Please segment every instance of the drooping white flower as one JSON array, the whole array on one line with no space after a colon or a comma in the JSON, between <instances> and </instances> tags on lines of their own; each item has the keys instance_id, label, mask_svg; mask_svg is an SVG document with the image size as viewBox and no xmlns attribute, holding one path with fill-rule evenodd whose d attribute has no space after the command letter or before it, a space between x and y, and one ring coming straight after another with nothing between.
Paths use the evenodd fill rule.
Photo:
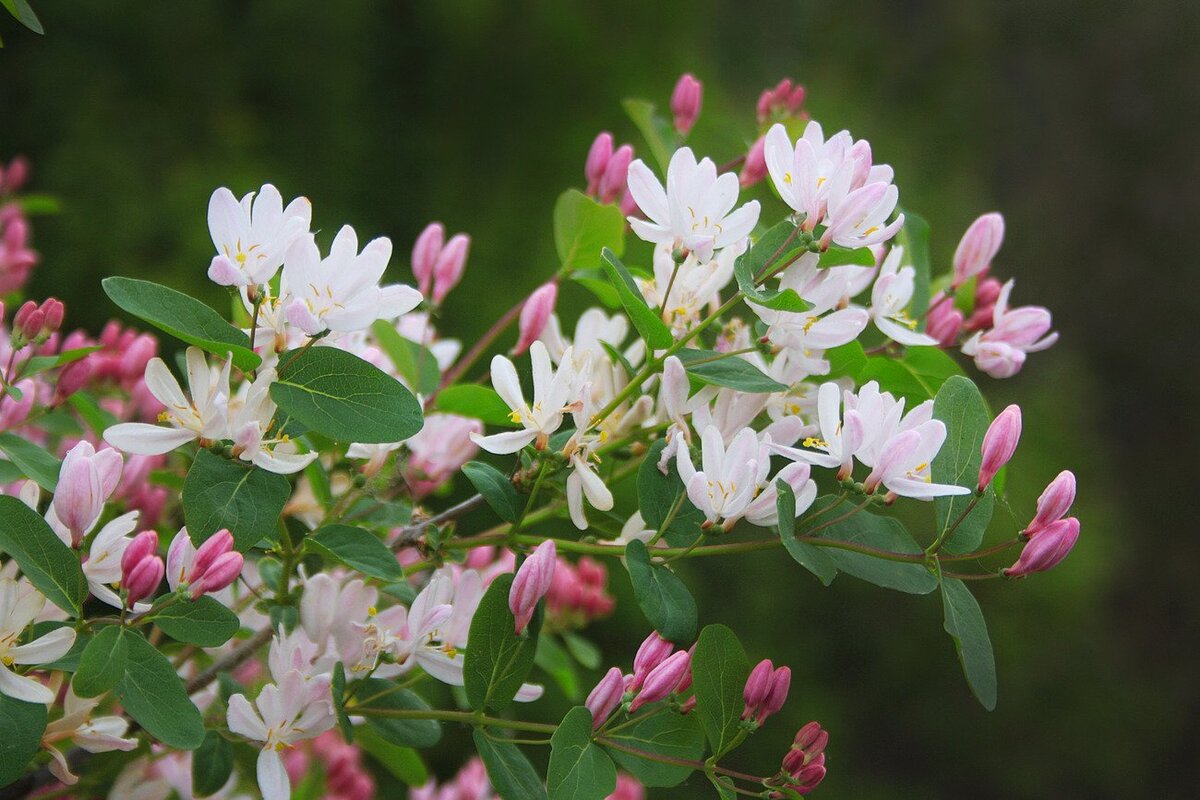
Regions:
<instances>
[{"instance_id":1,"label":"drooping white flower","mask_svg":"<svg viewBox=\"0 0 1200 800\"><path fill-rule=\"evenodd\" d=\"M364 330L379 319L395 319L416 307L423 298L414 288L402 285L378 286L393 249L389 239L381 237L368 242L359 254L357 237L352 227L344 225L335 237L328 256L322 259L314 238L311 234L300 237L287 253L283 271L291 301L287 307L287 320L312 337L325 331L348 332Z\"/></svg>"},{"instance_id":2,"label":"drooping white flower","mask_svg":"<svg viewBox=\"0 0 1200 800\"><path fill-rule=\"evenodd\" d=\"M92 595L113 608L123 608L125 603L112 587L119 583L122 575L121 560L137 526L139 511L131 511L106 523L92 539L87 558L83 563L83 572ZM151 605L144 603L135 603L133 610L137 613L147 611Z\"/></svg>"},{"instance_id":3,"label":"drooping white flower","mask_svg":"<svg viewBox=\"0 0 1200 800\"><path fill-rule=\"evenodd\" d=\"M0 581L0 694L27 702L46 704L54 701L56 695L41 682L29 676L16 674L12 669L13 665L35 665L53 662L67 653L75 641L76 631L69 627L59 627L26 644L16 644L23 633L42 611L46 603L46 597L25 579L15 580L3 577Z\"/></svg>"},{"instance_id":4,"label":"drooping white flower","mask_svg":"<svg viewBox=\"0 0 1200 800\"><path fill-rule=\"evenodd\" d=\"M304 197L294 199L284 209L280 192L271 184L265 184L256 197L254 192L247 193L239 202L228 188L219 188L211 196L208 209L208 224L213 243L217 251L208 270L208 277L221 286L248 286L268 283L282 264L287 250L297 238L308 232L311 220L311 203Z\"/></svg>"},{"instance_id":5,"label":"drooping white flower","mask_svg":"<svg viewBox=\"0 0 1200 800\"><path fill-rule=\"evenodd\" d=\"M288 800L291 795L290 781L280 753L284 749L306 739L313 738L332 728L336 720L333 709L329 676L308 680L297 670L291 670L276 684L264 685L253 706L242 693L229 698L227 721L231 731L263 744L257 763L257 780L264 800Z\"/></svg>"},{"instance_id":6,"label":"drooping white flower","mask_svg":"<svg viewBox=\"0 0 1200 800\"><path fill-rule=\"evenodd\" d=\"M745 512L757 489L759 468L759 443L754 430L746 428L733 437L731 445L726 449L721 433L715 426L707 426L701 434L702 462L700 470L695 469L688 448L680 447L677 457L677 468L692 503L705 514L704 528L739 519Z\"/></svg>"},{"instance_id":7,"label":"drooping white flower","mask_svg":"<svg viewBox=\"0 0 1200 800\"><path fill-rule=\"evenodd\" d=\"M588 524L583 503L585 497L590 505L598 510L607 511L612 509L615 499L596 470L601 458L596 450L609 439L608 429L591 430L591 419L605 401L602 395L595 404L591 400L590 384L583 388L585 400L573 414L576 430L564 449L570 470L565 486L569 513L573 523L579 530L587 530ZM643 406L643 417L649 413L652 403L651 397L641 397L638 402Z\"/></svg>"},{"instance_id":8,"label":"drooping white flower","mask_svg":"<svg viewBox=\"0 0 1200 800\"><path fill-rule=\"evenodd\" d=\"M540 449L544 449L551 435L560 427L571 403L576 402L577 376L571 349L566 350L557 371L553 367L545 345L538 340L530 348L533 378L533 404L526 402L514 364L502 355L496 355L492 360L491 367L493 387L511 410L510 419L523 429L486 436L472 432L471 439L483 449L496 454L514 453L532 442Z\"/></svg>"},{"instance_id":9,"label":"drooping white flower","mask_svg":"<svg viewBox=\"0 0 1200 800\"><path fill-rule=\"evenodd\" d=\"M882 484L893 494L917 499L926 500L939 496L965 494L971 493L971 489L962 486L933 483L930 470L931 464L946 438L946 426L939 420L929 420L913 428L899 432L890 438L880 449L876 464L864 482L864 487L869 494Z\"/></svg>"},{"instance_id":10,"label":"drooping white flower","mask_svg":"<svg viewBox=\"0 0 1200 800\"><path fill-rule=\"evenodd\" d=\"M299 453L296 444L286 435L271 434L277 406L268 392L277 377L274 368L267 368L260 371L254 381L245 386L244 395L236 398L230 405L229 434L234 443L233 452L234 456L268 471L286 475L302 470L319 456L317 452Z\"/></svg>"},{"instance_id":11,"label":"drooping white flower","mask_svg":"<svg viewBox=\"0 0 1200 800\"><path fill-rule=\"evenodd\" d=\"M837 188L836 181L825 220L828 227L822 238L824 244L831 242L840 246L853 249L875 245L890 240L904 224L905 215L900 212L892 222L887 222L898 205L898 188L894 185L881 182L869 183L840 197L836 195Z\"/></svg>"},{"instance_id":12,"label":"drooping white flower","mask_svg":"<svg viewBox=\"0 0 1200 800\"><path fill-rule=\"evenodd\" d=\"M749 247L749 239L743 239L724 248L710 260L702 261L693 252L681 263L675 263L670 242L655 246L653 259L654 279L636 281L649 306L660 308L662 317L676 335L682 334L699 322L705 311L715 301L719 301L719 294L733 279L735 261Z\"/></svg>"},{"instance_id":13,"label":"drooping white flower","mask_svg":"<svg viewBox=\"0 0 1200 800\"><path fill-rule=\"evenodd\" d=\"M684 147L675 152L668 166L666 190L646 164L639 159L631 163L628 172L628 187L631 195L647 219L628 217L633 230L641 239L657 244L666 243L672 250L680 248L694 252L700 261L708 262L715 251L741 241L752 231L759 218L759 202L751 201L734 211L739 191L738 177L731 172L718 176L716 166L708 157L697 161L691 149Z\"/></svg>"},{"instance_id":14,"label":"drooping white flower","mask_svg":"<svg viewBox=\"0 0 1200 800\"><path fill-rule=\"evenodd\" d=\"M125 736L129 726L128 720L118 715L91 716L103 697L87 699L78 697L72 688L68 688L63 705L64 711L63 716L49 723L42 736L42 744L52 758L48 766L51 773L65 785L74 785L79 779L71 771L65 755L54 745L58 742L70 739L74 745L88 752L97 753L116 750L127 751L135 749L139 743L136 738Z\"/></svg>"},{"instance_id":15,"label":"drooping white flower","mask_svg":"<svg viewBox=\"0 0 1200 800\"><path fill-rule=\"evenodd\" d=\"M777 503L778 499L778 489L775 481L782 480L792 488L795 499L795 514L797 518L811 506L817 495L817 484L810 479L810 467L807 463L793 462L782 468L772 480L767 481L765 486L746 508L745 514L747 521L760 527L772 527L779 523Z\"/></svg>"},{"instance_id":16,"label":"drooping white flower","mask_svg":"<svg viewBox=\"0 0 1200 800\"><path fill-rule=\"evenodd\" d=\"M880 274L872 289L870 315L875 325L881 332L898 343L913 346L930 346L938 344L937 340L917 330L918 320L909 315L908 310L914 292L915 270L912 266L901 266L905 248L897 245L892 247L880 270Z\"/></svg>"},{"instance_id":17,"label":"drooping white flower","mask_svg":"<svg viewBox=\"0 0 1200 800\"><path fill-rule=\"evenodd\" d=\"M1058 332L1050 332L1052 321L1051 313L1043 307L1033 306L1009 308L1010 296L1015 282L1010 279L1002 288L993 310L993 327L986 331L976 332L962 347L962 353L973 357L978 368L993 377L1002 379L1010 377L1020 371L1028 353L1047 349L1058 340Z\"/></svg>"},{"instance_id":18,"label":"drooping white flower","mask_svg":"<svg viewBox=\"0 0 1200 800\"><path fill-rule=\"evenodd\" d=\"M780 289L791 289L812 304L812 308L802 312L779 311L749 302L751 309L768 326L767 337L772 343L787 348L793 355L794 366L803 362L806 370L812 374L822 374L828 371L828 363L823 363L819 354L826 349L840 346L854 340L865 328L869 320L869 312L857 307L838 307L842 290L828 291L827 279L816 266L818 258L815 254L805 254L785 272L780 284Z\"/></svg>"},{"instance_id":19,"label":"drooping white flower","mask_svg":"<svg viewBox=\"0 0 1200 800\"><path fill-rule=\"evenodd\" d=\"M105 442L125 452L142 455L161 455L193 440L220 440L228 434L227 410L230 394L230 361L226 359L216 371L210 368L200 348L189 347L185 353L190 397L186 395L162 359L152 358L146 367L145 380L148 389L166 408L159 416L159 422L169 423L171 427L139 423L122 423L109 427L104 434Z\"/></svg>"},{"instance_id":20,"label":"drooping white flower","mask_svg":"<svg viewBox=\"0 0 1200 800\"><path fill-rule=\"evenodd\" d=\"M841 413L842 391L836 382L826 382L819 387L817 402L817 419L820 435L806 438L802 444L805 449L775 445L771 448L774 452L794 460L828 468L839 467L838 480L848 477L852 473L854 452L863 444L864 427L861 415L852 408L847 408L845 415Z\"/></svg>"}]
</instances>

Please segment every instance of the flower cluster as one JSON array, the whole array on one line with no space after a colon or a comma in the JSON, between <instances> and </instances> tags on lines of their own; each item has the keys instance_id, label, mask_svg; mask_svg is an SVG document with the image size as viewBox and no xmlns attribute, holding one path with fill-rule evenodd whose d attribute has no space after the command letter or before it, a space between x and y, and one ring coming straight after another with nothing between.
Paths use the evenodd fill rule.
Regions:
<instances>
[{"instance_id":1,"label":"flower cluster","mask_svg":"<svg viewBox=\"0 0 1200 800\"><path fill-rule=\"evenodd\" d=\"M352 800L375 796L383 769L410 784L413 800L539 796L629 800L700 774L723 796L794 797L812 792L825 777L828 733L815 722L801 727L776 773L756 776L727 765L733 751L799 695L789 666L750 661L734 630L709 624L675 566L683 558L716 557L733 574L739 552L778 548L827 584L840 574L915 594L938 592L972 689L986 707L996 702L991 646L967 580L1020 578L1058 566L1079 540L1074 474L1064 471L1044 490L1031 523L1005 537L992 514L1014 469L1023 416L1015 404L994 417L968 369L1007 378L1056 340L1045 308L1011 306L1012 285L989 274L1005 233L1000 214L983 214L963 236L949 269L937 271L916 218L901 211L895 169L876 161L871 143L808 118L804 87L787 80L765 90L741 131L745 154L701 154L685 143L701 121L703 85L690 73L677 82L664 117L647 102L629 104L648 140L639 152L601 132L584 159L586 186L559 197L554 234L562 265L549 276L513 273L523 296L467 348L435 327L467 274L470 237L430 222L415 239L410 262L415 287L385 282L394 247L386 236L363 243L348 224L322 240L305 197L289 201L270 183L240 197L226 187L213 192L206 217L215 252L196 254L196 271L229 290L235 312L228 321L196 299L148 281L108 278L103 290L119 307L173 340L113 322L97 336L64 330L68 308L19 294L36 260L20 196L28 167L19 159L0 171L0 310L0 736L9 748L0 775L20 793L49 776L89 796L289 798L293 792ZM624 582L651 630L626 670L606 664L588 626L613 613ZM437 745L444 725L470 725L479 755L447 782L428 776L417 752ZM571 282L596 294L597 304L571 319L559 291ZM89 773L71 751L113 752L114 769ZM544 779L520 748L550 746ZM991 562L1021 546L1011 567Z\"/></svg>"}]
</instances>

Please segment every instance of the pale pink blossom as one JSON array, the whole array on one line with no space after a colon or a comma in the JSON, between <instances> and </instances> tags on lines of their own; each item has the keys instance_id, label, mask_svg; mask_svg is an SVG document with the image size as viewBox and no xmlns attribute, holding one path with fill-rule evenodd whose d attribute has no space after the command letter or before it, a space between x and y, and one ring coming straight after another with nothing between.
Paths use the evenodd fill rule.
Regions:
<instances>
[{"instance_id":1,"label":"pale pink blossom","mask_svg":"<svg viewBox=\"0 0 1200 800\"><path fill-rule=\"evenodd\" d=\"M228 188L220 188L211 195L208 210L208 224L213 243L217 251L208 270L209 278L220 285L237 286L264 284L270 281L282 264L289 247L301 236L308 232L311 221L311 203L304 197L294 199L284 208L281 195L273 185L267 184L261 188L256 199L253 192L246 194L239 202Z\"/></svg>"},{"instance_id":2,"label":"pale pink blossom","mask_svg":"<svg viewBox=\"0 0 1200 800\"><path fill-rule=\"evenodd\" d=\"M686 137L699 117L701 108L703 89L701 82L689 73L685 73L678 80L671 95L670 106L676 131Z\"/></svg>"}]
</instances>

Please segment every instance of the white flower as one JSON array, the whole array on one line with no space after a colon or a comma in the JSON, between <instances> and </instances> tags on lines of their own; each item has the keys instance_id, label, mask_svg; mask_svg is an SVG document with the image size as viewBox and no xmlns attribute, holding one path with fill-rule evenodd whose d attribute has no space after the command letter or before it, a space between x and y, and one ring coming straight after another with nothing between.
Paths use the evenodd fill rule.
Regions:
<instances>
[{"instance_id":1,"label":"white flower","mask_svg":"<svg viewBox=\"0 0 1200 800\"><path fill-rule=\"evenodd\" d=\"M663 319L676 335L682 334L700 321L705 310L715 301L719 301L719 294L733 278L736 259L749 248L749 239L743 239L723 249L711 260L701 261L691 252L682 263L675 263L670 242L656 245L653 257L654 281L638 279L637 283L645 299L650 306L659 308Z\"/></svg>"},{"instance_id":2,"label":"white flower","mask_svg":"<svg viewBox=\"0 0 1200 800\"><path fill-rule=\"evenodd\" d=\"M553 368L546 346L538 340L530 346L533 378L533 404L526 402L515 367L511 361L498 354L491 361L492 384L498 394L511 409L510 419L523 429L486 436L473 432L470 439L489 452L497 454L513 453L535 441L538 449L544 449L551 435L560 427L574 397L577 377L571 348L567 348L557 371Z\"/></svg>"},{"instance_id":3,"label":"white flower","mask_svg":"<svg viewBox=\"0 0 1200 800\"><path fill-rule=\"evenodd\" d=\"M776 481L782 480L792 487L795 499L795 517L797 518L811 506L817 495L817 484L810 479L810 466L804 463L794 462L785 466L761 491L747 507L745 515L748 522L761 527L772 527L779 523L777 503L778 495Z\"/></svg>"},{"instance_id":4,"label":"white flower","mask_svg":"<svg viewBox=\"0 0 1200 800\"><path fill-rule=\"evenodd\" d=\"M272 367L261 370L255 380L246 387L245 396L231 404L230 423L230 436L234 442L233 453L235 457L277 474L290 474L300 471L317 458L318 452L300 454L295 444L286 434L279 436L268 436L276 413L276 405L269 395L270 386L276 379L276 372Z\"/></svg>"},{"instance_id":5,"label":"white flower","mask_svg":"<svg viewBox=\"0 0 1200 800\"><path fill-rule=\"evenodd\" d=\"M898 189L893 184L874 182L853 190L840 197L831 193L828 210L825 221L828 227L822 238L823 244L833 243L851 249L871 246L891 239L904 224L904 213L898 214L895 220L889 224L887 220L896 208L898 201ZM838 192L836 183L832 192Z\"/></svg>"},{"instance_id":6,"label":"white flower","mask_svg":"<svg viewBox=\"0 0 1200 800\"><path fill-rule=\"evenodd\" d=\"M570 340L563 335L559 318L555 314L551 316L540 337L554 363L561 364L568 349L578 365L588 362L595 364L610 358L604 347L604 343L619 350L628 334L629 323L627 318L620 314L607 315L603 310L593 307L584 311L576 324L574 339Z\"/></svg>"},{"instance_id":7,"label":"white flower","mask_svg":"<svg viewBox=\"0 0 1200 800\"><path fill-rule=\"evenodd\" d=\"M230 394L230 360L224 361L217 372L210 368L203 354L198 348L188 347L186 357L190 399L162 360L156 357L147 364L145 375L147 388L166 408L159 416L159 422L171 423L169 428L142 423L122 423L109 427L104 434L105 441L124 452L145 455L158 455L166 453L188 442L198 440L218 440L226 436L227 428L227 410Z\"/></svg>"},{"instance_id":8,"label":"white flower","mask_svg":"<svg viewBox=\"0 0 1200 800\"><path fill-rule=\"evenodd\" d=\"M395 319L416 307L421 301L421 294L411 287L400 285L378 286L392 252L391 240L381 237L370 241L359 254L357 237L352 227L343 225L335 237L327 257L322 260L313 235L302 236L288 251L283 271L288 291L293 298L287 307L287 320L311 336L327 331L346 332L363 330L379 319Z\"/></svg>"},{"instance_id":9,"label":"white flower","mask_svg":"<svg viewBox=\"0 0 1200 800\"><path fill-rule=\"evenodd\" d=\"M66 785L74 785L79 778L71 773L68 761L54 743L69 739L77 746L88 752L96 753L117 750L128 751L137 747L138 739L125 737L129 722L121 716L111 715L92 718L92 714L102 698L84 699L78 697L72 688L65 695L63 716L49 723L42 737L42 743L52 758L49 767L51 773Z\"/></svg>"},{"instance_id":10,"label":"white flower","mask_svg":"<svg viewBox=\"0 0 1200 800\"><path fill-rule=\"evenodd\" d=\"M880 449L876 465L863 483L867 492L871 493L881 484L894 494L918 499L927 500L937 496L967 494L972 490L966 487L933 483L930 472L930 464L940 449L946 437L946 426L939 420L929 420L911 429L902 431L891 437Z\"/></svg>"},{"instance_id":11,"label":"white flower","mask_svg":"<svg viewBox=\"0 0 1200 800\"><path fill-rule=\"evenodd\" d=\"M600 409L600 405L585 401L573 415L576 431L562 451L568 459L570 470L565 486L569 513L573 523L579 530L587 530L588 524L583 503L585 497L590 505L598 510L605 511L611 510L614 504L613 496L595 469L601 458L596 451L610 437L607 428L596 432L589 430L591 417ZM638 422L647 415L652 406L652 399L643 396L639 401ZM585 397L590 397L590 383L583 391ZM606 398L601 397L598 402L602 404Z\"/></svg>"},{"instance_id":12,"label":"white flower","mask_svg":"<svg viewBox=\"0 0 1200 800\"><path fill-rule=\"evenodd\" d=\"M841 389L835 382L826 382L819 387L817 402L817 419L820 436L806 438L803 443L804 449L772 445L773 451L793 460L829 468L839 467L838 479L845 479L852 473L854 453L863 442L864 428L861 416L852 408L848 408L844 417L841 413Z\"/></svg>"},{"instance_id":13,"label":"white flower","mask_svg":"<svg viewBox=\"0 0 1200 800\"><path fill-rule=\"evenodd\" d=\"M736 174L726 173L718 177L716 165L708 157L697 162L691 149L684 147L675 152L668 167L666 190L647 165L639 159L631 163L628 172L628 190L648 221L629 216L631 228L641 239L657 244L666 243L672 250L679 248L694 252L699 260L707 262L715 251L740 241L752 231L759 218L759 202L751 201L733 212L740 191Z\"/></svg>"},{"instance_id":14,"label":"white flower","mask_svg":"<svg viewBox=\"0 0 1200 800\"><path fill-rule=\"evenodd\" d=\"M87 558L83 563L83 572L92 595L103 602L116 608L123 608L125 604L112 587L119 583L122 574L121 559L137 526L139 511L131 511L106 523L91 541ZM134 613L148 611L150 604L135 603Z\"/></svg>"},{"instance_id":15,"label":"white flower","mask_svg":"<svg viewBox=\"0 0 1200 800\"><path fill-rule=\"evenodd\" d=\"M308 680L298 670L291 670L277 683L264 686L253 706L242 693L229 698L227 721L231 731L263 744L257 763L257 780L264 800L287 800L291 795L290 781L280 753L283 749L303 740L313 738L333 727L335 720L328 678Z\"/></svg>"},{"instance_id":16,"label":"white flower","mask_svg":"<svg viewBox=\"0 0 1200 800\"><path fill-rule=\"evenodd\" d=\"M26 644L16 644L24 630L38 617L46 603L46 597L26 580L0 579L0 693L21 701L46 704L54 701L55 693L32 677L17 674L11 669L15 665L36 665L52 662L64 656L70 649L76 638L76 631L69 627L59 627Z\"/></svg>"},{"instance_id":17,"label":"white flower","mask_svg":"<svg viewBox=\"0 0 1200 800\"><path fill-rule=\"evenodd\" d=\"M978 368L993 377L1001 379L1011 377L1021 369L1028 353L1047 349L1058 340L1058 332L1049 332L1052 325L1051 313L1043 307L1027 306L1009 309L1009 300L1015 282L1010 279L1002 288L993 310L993 327L986 331L978 332L962 345L962 353L973 357Z\"/></svg>"},{"instance_id":18,"label":"white flower","mask_svg":"<svg viewBox=\"0 0 1200 800\"><path fill-rule=\"evenodd\" d=\"M870 315L875 326L888 337L899 343L912 346L930 346L938 344L937 340L916 330L918 321L906 313L914 292L915 269L911 266L899 267L905 251L902 246L893 246L883 264L872 291Z\"/></svg>"},{"instance_id":19,"label":"white flower","mask_svg":"<svg viewBox=\"0 0 1200 800\"><path fill-rule=\"evenodd\" d=\"M701 433L702 469L697 471L692 462L688 448L680 447L677 457L677 468L692 503L706 515L706 521L703 527L708 528L727 520L731 524L744 514L758 487L759 474L759 443L754 431L748 428L737 433L727 451L720 431L714 426L708 426Z\"/></svg>"},{"instance_id":20,"label":"white flower","mask_svg":"<svg viewBox=\"0 0 1200 800\"><path fill-rule=\"evenodd\" d=\"M284 209L281 195L273 185L267 183L261 189L256 200L253 192L246 194L239 202L228 188L220 188L211 195L208 210L208 226L217 253L209 267L208 276L219 285L240 286L264 284L271 280L283 262L287 250L295 240L309 230L311 218L311 205L305 197L296 198Z\"/></svg>"},{"instance_id":21,"label":"white flower","mask_svg":"<svg viewBox=\"0 0 1200 800\"><path fill-rule=\"evenodd\" d=\"M805 226L809 231L824 218L828 194L839 171L853 172L853 164L847 161L847 155L854 143L848 131L842 131L825 140L821 125L815 120L808 122L801 138L793 145L785 127L781 124L774 125L767 133L764 142L764 157L770 177L780 196L792 209L806 215Z\"/></svg>"}]
</instances>

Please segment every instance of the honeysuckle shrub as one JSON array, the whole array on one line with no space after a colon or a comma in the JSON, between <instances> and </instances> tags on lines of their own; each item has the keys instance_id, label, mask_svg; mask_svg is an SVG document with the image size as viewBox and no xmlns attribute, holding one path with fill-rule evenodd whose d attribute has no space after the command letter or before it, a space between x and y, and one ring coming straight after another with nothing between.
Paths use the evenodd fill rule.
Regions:
<instances>
[{"instance_id":1,"label":"honeysuckle shrub","mask_svg":"<svg viewBox=\"0 0 1200 800\"><path fill-rule=\"evenodd\" d=\"M208 204L209 279L229 289L231 315L163 284L114 276L103 281L103 295L145 327L68 332L63 303L21 296L39 256L30 246L30 216L55 209L52 200L23 193L30 169L20 158L0 170L0 288L6 296L0 367L0 797L47 790L59 796L371 797L383 772L421 798L626 799L687 782L697 794L783 798L809 794L824 778L830 734L814 721L800 729L772 775L741 771L735 751L786 704L792 671L766 653L747 654L734 629L708 623L674 566L690 557L720 558L736 592L740 553L777 548L796 562L798 580L859 579L865 591L937 594L969 688L988 710L998 702L995 662L973 581L1022 578L1058 565L1078 540L1072 473L1055 476L1033 510L1007 507L1003 477L1020 439L1020 407L994 413L972 375L1008 378L1055 339L1048 310L1013 304L1013 282L993 269L1005 232L1000 214L984 214L962 235L951 265L930 262L930 225L902 206L893 171L847 131L830 134L804 111L804 88L786 80L762 93L753 116L704 123L745 137L744 153L699 154L685 144L701 113L703 86L685 74L663 114L645 100L625 104L644 141L637 150L602 132L586 152L583 189L566 189L541 235L553 239L560 264L548 274L514 270L515 303L479 340L463 343L437 327L469 262L470 237L430 223L412 247L413 286L381 283L394 249L386 236L363 241L349 224L319 242L307 198L286 199L272 184L240 196L219 187ZM642 619L633 664L617 663L588 639L588 624L614 610L608 581L630 581ZM447 726L469 727L478 755L440 784L423 765ZM570 321L555 313L559 287L569 280L590 290L597 304ZM576 705L560 720L538 704L549 680ZM460 517L485 506L493 517L486 527L459 525ZM472 488L467 500L446 502L449 485Z\"/></svg>"}]
</instances>

